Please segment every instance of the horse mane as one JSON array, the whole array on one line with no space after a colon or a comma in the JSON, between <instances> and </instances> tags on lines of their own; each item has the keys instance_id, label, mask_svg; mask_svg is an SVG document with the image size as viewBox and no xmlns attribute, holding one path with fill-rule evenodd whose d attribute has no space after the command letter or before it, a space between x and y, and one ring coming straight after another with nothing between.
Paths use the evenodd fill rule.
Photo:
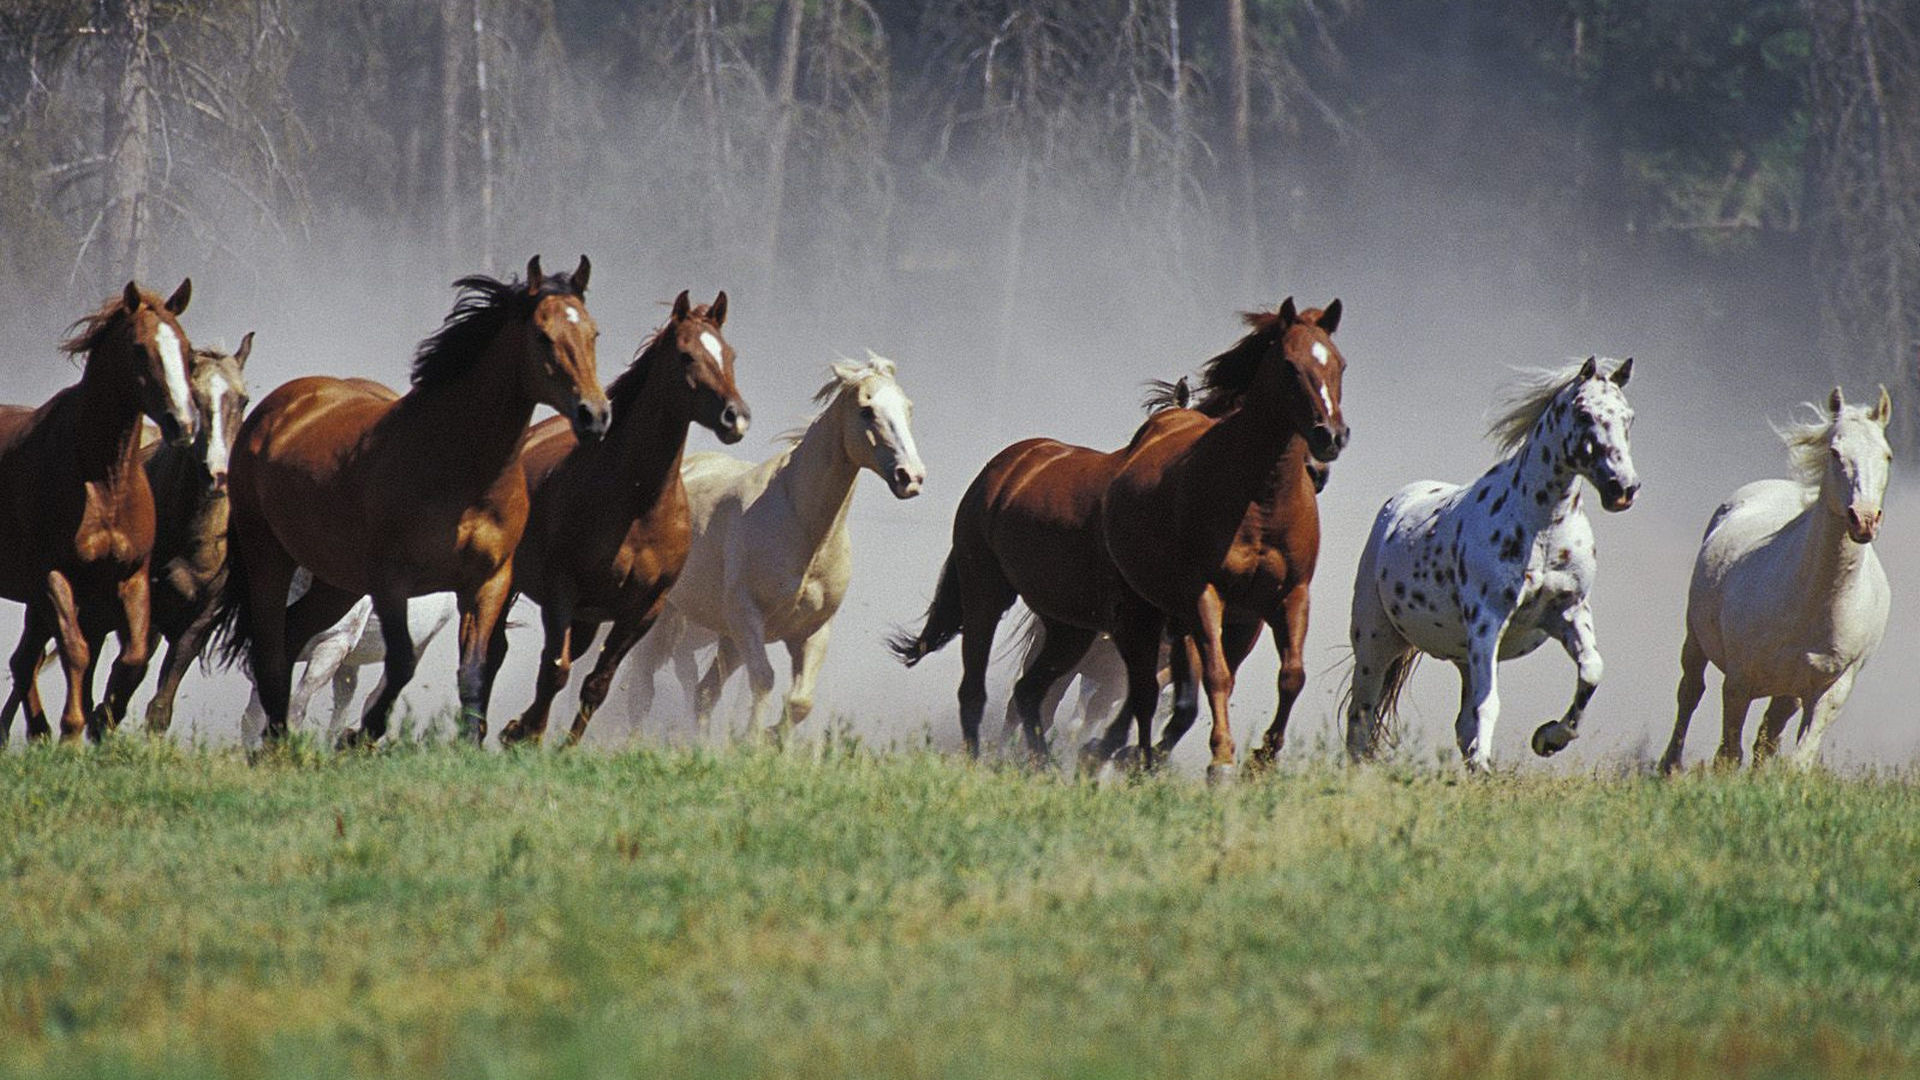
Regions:
<instances>
[{"instance_id":1,"label":"horse mane","mask_svg":"<svg viewBox=\"0 0 1920 1080\"><path fill-rule=\"evenodd\" d=\"M545 275L534 292L518 277L502 280L479 274L462 277L453 283L461 292L439 330L419 344L412 367L411 382L415 388L432 388L460 375L509 319L529 317L540 298L558 295L579 298L567 274Z\"/></svg>"},{"instance_id":2,"label":"horse mane","mask_svg":"<svg viewBox=\"0 0 1920 1080\"><path fill-rule=\"evenodd\" d=\"M829 364L829 378L811 397L811 403L823 407L822 413L817 413L804 424L781 433L775 440L791 446L799 443L824 412L824 408L839 394L858 385L867 378L874 376L896 377L897 369L894 362L868 350L868 359L864 364L844 359Z\"/></svg>"},{"instance_id":3,"label":"horse mane","mask_svg":"<svg viewBox=\"0 0 1920 1080\"><path fill-rule=\"evenodd\" d=\"M1503 454L1510 454L1521 446L1534 426L1562 391L1574 383L1586 361L1578 361L1556 369L1520 369L1514 384L1508 388L1500 404L1501 411L1489 422L1488 435ZM1598 370L1601 377L1607 376L1611 369L1603 367Z\"/></svg>"},{"instance_id":4,"label":"horse mane","mask_svg":"<svg viewBox=\"0 0 1920 1080\"><path fill-rule=\"evenodd\" d=\"M68 328L68 338L61 343L60 350L71 356L79 356L90 352L97 347L125 314L124 298L118 294L103 303L98 310L74 321ZM156 294L142 289L141 297L144 302L158 308L163 306L163 300Z\"/></svg>"},{"instance_id":5,"label":"horse mane","mask_svg":"<svg viewBox=\"0 0 1920 1080\"><path fill-rule=\"evenodd\" d=\"M1793 420L1774 427L1775 433L1787 447L1793 476L1802 485L1817 487L1822 482L1827 466L1827 449L1836 428L1843 420L1867 418L1871 408L1863 405L1843 405L1840 415L1836 417L1826 409L1811 403L1803 403L1802 409L1812 411L1810 418Z\"/></svg>"},{"instance_id":6,"label":"horse mane","mask_svg":"<svg viewBox=\"0 0 1920 1080\"><path fill-rule=\"evenodd\" d=\"M675 324L670 318L642 342L630 364L606 389L610 404L617 418L622 409L630 407L637 401L646 382L651 366L653 352L667 340L667 331ZM709 305L694 305L687 314L687 321L709 321Z\"/></svg>"},{"instance_id":7,"label":"horse mane","mask_svg":"<svg viewBox=\"0 0 1920 1080\"><path fill-rule=\"evenodd\" d=\"M1234 345L1204 363L1200 370L1197 401L1190 406L1195 410L1216 418L1231 410L1254 381L1264 350L1271 345L1274 336L1283 332L1290 323L1282 318L1279 309L1271 311L1251 311L1241 313L1241 318L1250 330ZM1160 397L1150 391L1147 406L1152 410Z\"/></svg>"}]
</instances>

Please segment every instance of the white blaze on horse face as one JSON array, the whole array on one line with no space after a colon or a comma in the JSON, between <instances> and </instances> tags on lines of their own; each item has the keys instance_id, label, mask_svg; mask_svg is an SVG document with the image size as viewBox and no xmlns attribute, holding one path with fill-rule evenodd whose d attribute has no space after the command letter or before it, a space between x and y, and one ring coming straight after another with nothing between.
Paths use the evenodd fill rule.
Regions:
<instances>
[{"instance_id":1,"label":"white blaze on horse face","mask_svg":"<svg viewBox=\"0 0 1920 1080\"><path fill-rule=\"evenodd\" d=\"M155 337L160 355L169 407L182 418L191 415L190 396L180 338L170 325L162 321L156 328Z\"/></svg>"},{"instance_id":2,"label":"white blaze on horse face","mask_svg":"<svg viewBox=\"0 0 1920 1080\"><path fill-rule=\"evenodd\" d=\"M208 442L205 462L210 474L217 476L225 473L229 464L230 450L225 422L226 403L233 389L223 375L215 373L209 379L211 405L207 419L208 425Z\"/></svg>"},{"instance_id":3,"label":"white blaze on horse face","mask_svg":"<svg viewBox=\"0 0 1920 1080\"><path fill-rule=\"evenodd\" d=\"M1312 345L1311 351L1312 355L1322 364L1330 363L1330 352L1324 343L1317 342Z\"/></svg>"},{"instance_id":4,"label":"white blaze on horse face","mask_svg":"<svg viewBox=\"0 0 1920 1080\"><path fill-rule=\"evenodd\" d=\"M711 356L716 365L724 364L723 346L717 336L710 332L704 331L700 335L701 343Z\"/></svg>"},{"instance_id":5,"label":"white blaze on horse face","mask_svg":"<svg viewBox=\"0 0 1920 1080\"><path fill-rule=\"evenodd\" d=\"M567 305L564 310L568 321L573 324L578 324L581 320L579 309L572 305Z\"/></svg>"},{"instance_id":6,"label":"white blaze on horse face","mask_svg":"<svg viewBox=\"0 0 1920 1080\"><path fill-rule=\"evenodd\" d=\"M896 496L916 493L925 473L910 426L911 403L898 385L889 381L880 385L870 393L867 403L873 418L866 423L866 441L877 449L885 449L869 466L889 484ZM894 470L905 470L905 486L896 484Z\"/></svg>"}]
</instances>

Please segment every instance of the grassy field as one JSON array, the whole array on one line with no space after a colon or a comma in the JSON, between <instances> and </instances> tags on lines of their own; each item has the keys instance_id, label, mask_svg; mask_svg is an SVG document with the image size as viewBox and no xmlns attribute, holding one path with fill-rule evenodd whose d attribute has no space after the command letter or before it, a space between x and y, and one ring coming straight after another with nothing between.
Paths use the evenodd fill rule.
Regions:
<instances>
[{"instance_id":1,"label":"grassy field","mask_svg":"<svg viewBox=\"0 0 1920 1080\"><path fill-rule=\"evenodd\" d=\"M403 747L345 760L298 752L252 767L238 754L182 751L125 738L96 751L0 754L0 1076L560 1077L673 1076L1851 1076L1920 1074L1920 789L1910 780L1696 774L1675 780L1507 777L1479 781L1410 769L1310 769L1213 792L1186 778L1098 787L920 754L653 751L517 755Z\"/></svg>"}]
</instances>

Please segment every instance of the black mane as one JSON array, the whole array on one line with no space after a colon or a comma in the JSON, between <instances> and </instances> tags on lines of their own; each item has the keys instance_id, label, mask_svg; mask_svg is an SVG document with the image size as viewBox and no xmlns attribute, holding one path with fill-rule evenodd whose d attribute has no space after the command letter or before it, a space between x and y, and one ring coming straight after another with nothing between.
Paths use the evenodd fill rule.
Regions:
<instances>
[{"instance_id":1,"label":"black mane","mask_svg":"<svg viewBox=\"0 0 1920 1080\"><path fill-rule=\"evenodd\" d=\"M503 281L483 274L460 278L453 285L462 292L439 330L419 344L413 364L410 383L417 388L432 388L457 376L475 360L508 320L529 318L539 299L549 296L579 297L566 274L544 275L536 292L530 292L527 283L516 277Z\"/></svg>"},{"instance_id":2,"label":"black mane","mask_svg":"<svg viewBox=\"0 0 1920 1080\"><path fill-rule=\"evenodd\" d=\"M1250 329L1236 344L1203 364L1196 393L1198 397L1191 408L1216 418L1233 409L1244 392L1252 385L1261 360L1269 348L1275 347L1291 322L1276 311L1242 312L1242 319Z\"/></svg>"},{"instance_id":3,"label":"black mane","mask_svg":"<svg viewBox=\"0 0 1920 1080\"><path fill-rule=\"evenodd\" d=\"M671 318L653 333L638 349L632 362L606 389L610 404L616 417L637 400L646 382L655 349L671 340L668 333L676 324ZM688 321L708 321L709 311L708 305L697 305L690 309L686 317Z\"/></svg>"}]
</instances>

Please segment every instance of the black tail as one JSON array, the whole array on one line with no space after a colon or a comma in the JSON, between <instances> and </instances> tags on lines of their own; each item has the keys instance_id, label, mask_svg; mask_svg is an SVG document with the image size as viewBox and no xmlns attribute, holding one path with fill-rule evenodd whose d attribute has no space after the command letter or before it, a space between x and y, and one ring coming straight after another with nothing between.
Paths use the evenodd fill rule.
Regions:
<instances>
[{"instance_id":1,"label":"black tail","mask_svg":"<svg viewBox=\"0 0 1920 1080\"><path fill-rule=\"evenodd\" d=\"M1379 699L1376 703L1374 738L1366 752L1369 757L1400 745L1401 729L1399 713L1399 700L1423 654L1416 650L1411 650L1389 661L1383 676ZM1349 659L1345 685L1337 706L1339 715L1346 715L1352 703L1353 693L1352 685L1353 670Z\"/></svg>"},{"instance_id":2,"label":"black tail","mask_svg":"<svg viewBox=\"0 0 1920 1080\"><path fill-rule=\"evenodd\" d=\"M963 627L963 607L960 594L961 585L954 557L950 552L941 572L934 597L929 607L921 630L916 636L902 629L891 635L887 643L889 649L905 666L912 667L927 655L940 649L960 633Z\"/></svg>"},{"instance_id":3,"label":"black tail","mask_svg":"<svg viewBox=\"0 0 1920 1080\"><path fill-rule=\"evenodd\" d=\"M248 598L248 578L241 554L241 546L235 541L230 528L227 549L227 563L225 581L215 605L213 629L203 659L217 655L220 668L230 668L237 662L251 676L251 648L254 635Z\"/></svg>"}]
</instances>

